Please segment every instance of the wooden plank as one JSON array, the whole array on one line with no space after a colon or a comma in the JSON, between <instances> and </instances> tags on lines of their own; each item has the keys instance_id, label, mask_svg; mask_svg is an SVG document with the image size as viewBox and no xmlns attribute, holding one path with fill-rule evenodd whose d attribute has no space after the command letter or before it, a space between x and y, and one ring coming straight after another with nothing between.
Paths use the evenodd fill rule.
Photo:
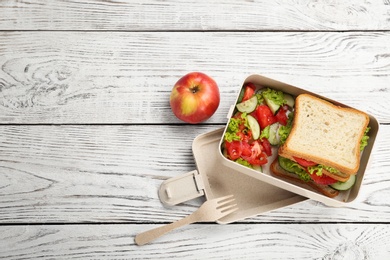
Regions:
<instances>
[{"instance_id":1,"label":"wooden plank","mask_svg":"<svg viewBox=\"0 0 390 260\"><path fill-rule=\"evenodd\" d=\"M0 223L78 223L82 222L107 223L127 222L132 223L146 223L172 221L193 212L203 200L202 198L170 208L163 207L158 198L157 191L163 180L197 169L191 150L192 141L197 135L219 128L215 126L171 126L167 125L155 126L142 125L106 126L10 126L2 125L0 131ZM366 173L360 195L356 201L343 208L329 208L315 201L309 201L246 220L252 222L287 222L291 221L316 222L320 221L339 222L390 222L388 211L390 205L388 199L389 193L390 169L388 148L390 144L390 126L383 125L379 135L377 148L374 153L371 167Z\"/></svg>"},{"instance_id":2,"label":"wooden plank","mask_svg":"<svg viewBox=\"0 0 390 260\"><path fill-rule=\"evenodd\" d=\"M331 2L325 1L312 2L302 1L250 1L237 3L236 1L156 1L139 1L135 2L130 0L116 1L101 1L97 0L79 1L65 1L55 0L48 2L43 0L29 1L8 0L0 2L0 30L122 30L126 31L153 30L258 30L388 30L390 26L388 15L390 8L388 1L356 1L352 0Z\"/></svg>"},{"instance_id":3,"label":"wooden plank","mask_svg":"<svg viewBox=\"0 0 390 260\"><path fill-rule=\"evenodd\" d=\"M248 224L232 225L194 224L175 231L162 237L150 244L140 247L135 245L133 239L136 234L159 225L138 225L126 224L124 225L66 225L34 226L0 226L0 257L7 259L102 259L197 259L207 257L207 259L236 259L240 258L251 259L388 259L390 255L390 226L385 224L307 224L303 225L289 224Z\"/></svg>"},{"instance_id":4,"label":"wooden plank","mask_svg":"<svg viewBox=\"0 0 390 260\"><path fill-rule=\"evenodd\" d=\"M347 32L343 33L327 32L292 33L276 32L191 32L187 33L177 32L164 33L146 32L1 32L0 37L0 123L119 123L179 123L169 108L169 97L172 87L179 78L190 71L202 71L214 78L220 86L222 99L218 111L207 123L225 123L229 107L235 100L239 87L247 76L257 73L310 90L371 113L383 123L390 123L390 113L386 106L390 97L388 84L390 77L389 68L390 32Z\"/></svg>"}]
</instances>

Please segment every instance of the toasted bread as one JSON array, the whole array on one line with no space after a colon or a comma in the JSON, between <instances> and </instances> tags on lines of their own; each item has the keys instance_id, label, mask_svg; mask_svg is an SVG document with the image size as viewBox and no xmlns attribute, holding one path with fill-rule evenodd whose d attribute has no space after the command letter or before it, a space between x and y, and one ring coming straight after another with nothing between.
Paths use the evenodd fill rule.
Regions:
<instances>
[{"instance_id":1,"label":"toasted bread","mask_svg":"<svg viewBox=\"0 0 390 260\"><path fill-rule=\"evenodd\" d=\"M272 174L284 179L286 179L299 183L307 185L326 196L331 198L336 197L339 193L340 192L327 185L321 185L316 183L312 180L306 182L300 179L296 174L289 172L285 170L279 165L278 158L276 158L272 163L270 167L271 171Z\"/></svg>"},{"instance_id":2,"label":"toasted bread","mask_svg":"<svg viewBox=\"0 0 390 260\"><path fill-rule=\"evenodd\" d=\"M280 147L278 152L280 156L293 160L293 156L334 168L345 174L356 174L360 165L360 142L368 125L369 121L368 115L355 109L337 106L329 102L314 96L307 94L301 94L296 99L294 115L294 119L291 131L285 143Z\"/></svg>"}]
</instances>

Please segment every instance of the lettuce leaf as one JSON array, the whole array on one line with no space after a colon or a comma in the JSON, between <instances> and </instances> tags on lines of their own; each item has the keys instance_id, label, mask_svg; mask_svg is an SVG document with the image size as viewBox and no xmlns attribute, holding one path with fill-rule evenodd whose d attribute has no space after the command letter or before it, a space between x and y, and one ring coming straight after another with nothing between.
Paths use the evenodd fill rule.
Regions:
<instances>
[{"instance_id":1,"label":"lettuce leaf","mask_svg":"<svg viewBox=\"0 0 390 260\"><path fill-rule=\"evenodd\" d=\"M264 98L262 94L261 93L257 93L255 94L257 98L258 104L263 104L264 102Z\"/></svg>"},{"instance_id":2,"label":"lettuce leaf","mask_svg":"<svg viewBox=\"0 0 390 260\"><path fill-rule=\"evenodd\" d=\"M290 133L291 129L291 126L285 125L287 126L280 126L279 130L278 131L279 136L280 140L280 145L284 144L287 138Z\"/></svg>"},{"instance_id":3,"label":"lettuce leaf","mask_svg":"<svg viewBox=\"0 0 390 260\"><path fill-rule=\"evenodd\" d=\"M307 167L307 169L310 173L311 174L316 173L317 176L322 176L322 169L324 169L329 172L332 173L336 173L340 172L336 169L332 167L326 166L319 164L315 166L311 166Z\"/></svg>"},{"instance_id":4,"label":"lettuce leaf","mask_svg":"<svg viewBox=\"0 0 390 260\"><path fill-rule=\"evenodd\" d=\"M241 158L239 158L234 162L236 162L244 166L251 168L253 168L251 164L247 161Z\"/></svg>"},{"instance_id":5,"label":"lettuce leaf","mask_svg":"<svg viewBox=\"0 0 390 260\"><path fill-rule=\"evenodd\" d=\"M367 127L361 140L360 145L360 151L363 151L366 146L367 146L369 138L368 133L370 129L370 127Z\"/></svg>"},{"instance_id":6,"label":"lettuce leaf","mask_svg":"<svg viewBox=\"0 0 390 260\"><path fill-rule=\"evenodd\" d=\"M240 138L237 134L239 131L239 126L241 123L241 119L237 118L230 118L228 126L224 136L224 139L229 142L231 142L235 140L240 140Z\"/></svg>"},{"instance_id":7,"label":"lettuce leaf","mask_svg":"<svg viewBox=\"0 0 390 260\"><path fill-rule=\"evenodd\" d=\"M289 159L279 156L279 160L283 163L283 168L288 171L293 173L297 174L300 179L307 182L311 180L311 178L309 174L306 171L299 167L299 164Z\"/></svg>"},{"instance_id":8,"label":"lettuce leaf","mask_svg":"<svg viewBox=\"0 0 390 260\"><path fill-rule=\"evenodd\" d=\"M268 139L270 134L270 127L268 124L268 126L264 128L261 132L260 137L259 135L259 140L263 139L264 138Z\"/></svg>"},{"instance_id":9,"label":"lettuce leaf","mask_svg":"<svg viewBox=\"0 0 390 260\"><path fill-rule=\"evenodd\" d=\"M284 95L282 91L278 91L273 89L267 88L266 90L262 92L263 97L267 98L265 99L272 100L275 104L279 105L282 105L286 103L286 102L284 99Z\"/></svg>"},{"instance_id":10,"label":"lettuce leaf","mask_svg":"<svg viewBox=\"0 0 390 260\"><path fill-rule=\"evenodd\" d=\"M291 131L293 118L294 117L294 113L289 113L288 118L288 120L286 126L283 126L283 125L279 127L278 133L280 141L280 145L284 144Z\"/></svg>"},{"instance_id":11,"label":"lettuce leaf","mask_svg":"<svg viewBox=\"0 0 390 260\"><path fill-rule=\"evenodd\" d=\"M242 113L240 117L241 118L230 118L228 126L224 136L224 139L229 142L236 140L240 140L240 138L237 134L240 130L240 125L243 124L247 128L241 131L245 131L250 128L249 125L246 113Z\"/></svg>"}]
</instances>

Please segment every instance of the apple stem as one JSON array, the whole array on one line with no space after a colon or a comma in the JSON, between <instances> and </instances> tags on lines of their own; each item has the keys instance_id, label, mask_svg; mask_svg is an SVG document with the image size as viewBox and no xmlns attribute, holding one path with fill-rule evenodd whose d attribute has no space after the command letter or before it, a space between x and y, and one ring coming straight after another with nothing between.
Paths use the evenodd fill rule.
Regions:
<instances>
[{"instance_id":1,"label":"apple stem","mask_svg":"<svg viewBox=\"0 0 390 260\"><path fill-rule=\"evenodd\" d=\"M194 93L194 94L199 91L199 87L197 86L195 86L191 88L192 93Z\"/></svg>"}]
</instances>

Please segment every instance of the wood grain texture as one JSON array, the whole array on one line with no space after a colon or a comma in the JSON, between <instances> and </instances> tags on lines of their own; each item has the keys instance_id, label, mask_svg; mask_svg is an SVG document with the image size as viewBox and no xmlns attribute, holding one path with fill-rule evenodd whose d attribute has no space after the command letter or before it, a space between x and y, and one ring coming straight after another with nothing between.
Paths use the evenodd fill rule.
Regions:
<instances>
[{"instance_id":1,"label":"wood grain texture","mask_svg":"<svg viewBox=\"0 0 390 260\"><path fill-rule=\"evenodd\" d=\"M356 32L337 33L333 32L257 32L193 32L184 34L177 32L160 33L140 32L0 32L0 123L84 123L132 123L181 123L173 115L169 106L169 95L174 84L181 76L191 71L202 71L214 78L219 85L221 92L221 104L215 115L207 123L225 123L227 111L235 100L240 86L246 77L252 74L261 74L329 97L375 115L383 123L389 123L390 114L387 105L390 95L388 83L390 79L390 34L386 32L371 32L363 34Z\"/></svg>"},{"instance_id":2,"label":"wood grain texture","mask_svg":"<svg viewBox=\"0 0 390 260\"><path fill-rule=\"evenodd\" d=\"M382 260L390 258L390 225L350 224L307 224L303 225L285 224L218 225L206 224L197 224L191 225L160 238L151 244L140 247L135 245L133 239L136 234L158 225L108 225L85 225L15 226L1 226L0 230L3 235L0 239L0 257L7 259L140 259L283 259L339 259L352 260L375 259ZM279 248L284 250L274 250Z\"/></svg>"},{"instance_id":3,"label":"wood grain texture","mask_svg":"<svg viewBox=\"0 0 390 260\"><path fill-rule=\"evenodd\" d=\"M202 198L170 208L163 207L157 195L157 191L163 180L197 169L191 150L192 141L196 136L214 130L217 126L141 126L132 125L114 126L10 126L2 125L0 129L0 223L79 223L83 222L106 223L124 222L133 223L150 223L172 221L191 213L201 204ZM388 172L390 166L388 148L390 144L390 129L388 125L384 125L378 137L378 146L374 153L371 167L366 173L361 193L356 201L342 208L330 208L314 201L304 202L243 221L244 222L323 222L390 222L388 195L390 191L388 183L390 179Z\"/></svg>"},{"instance_id":4,"label":"wood grain texture","mask_svg":"<svg viewBox=\"0 0 390 260\"><path fill-rule=\"evenodd\" d=\"M385 30L390 28L390 23L388 17L390 10L389 2L376 0L360 1L349 0L345 1L291 1L287 0L267 1L211 1L204 0L200 1L133 1L129 0L115 1L102 0L70 1L53 0L48 2L43 0L31 1L8 0L0 2L0 30L124 30L128 31L151 30L157 31L176 30L186 31L191 30L368 30Z\"/></svg>"},{"instance_id":5,"label":"wood grain texture","mask_svg":"<svg viewBox=\"0 0 390 260\"><path fill-rule=\"evenodd\" d=\"M390 0L303 1L299 0L253 1L177 1L85 0L81 1L7 0L0 2L0 259L296 259L390 259L389 147L390 143L390 113L388 107L390 96ZM354 203L342 208L330 208L311 200L227 225L195 224L176 231L144 247L135 246L133 238L136 234L183 217L196 210L205 198L199 198L174 207L163 207L158 198L157 191L162 181L197 168L191 150L192 141L198 135L224 126L229 107L235 101L239 87L250 74L261 74L320 94L370 113L380 120L381 128L371 167L366 173L360 197ZM175 82L185 73L198 70L207 73L218 82L221 93L221 104L215 115L203 125L184 125L172 115L168 103L170 92Z\"/></svg>"}]
</instances>

